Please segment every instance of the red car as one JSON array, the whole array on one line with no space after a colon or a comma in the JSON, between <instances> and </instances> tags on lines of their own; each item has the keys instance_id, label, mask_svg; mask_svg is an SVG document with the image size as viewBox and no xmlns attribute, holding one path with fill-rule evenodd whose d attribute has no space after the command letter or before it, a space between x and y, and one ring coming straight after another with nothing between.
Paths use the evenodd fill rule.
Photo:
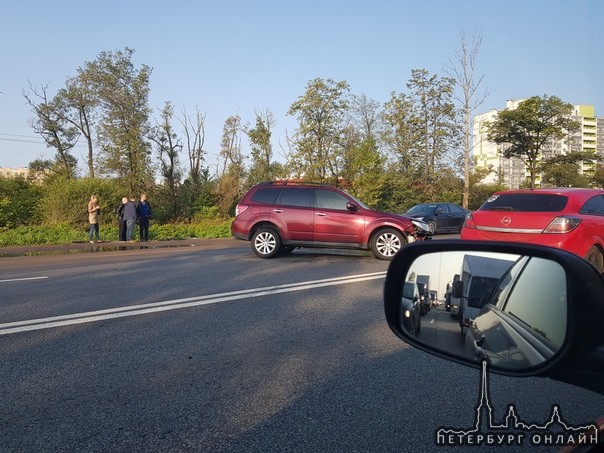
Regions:
<instances>
[{"instance_id":1,"label":"red car","mask_svg":"<svg viewBox=\"0 0 604 453\"><path fill-rule=\"evenodd\" d=\"M515 190L496 192L477 210L467 215L461 233L461 240L486 240L520 242L538 244L563 249L583 257L601 272L604 272L604 190L580 188L551 188L553 189Z\"/></svg>"},{"instance_id":2,"label":"red car","mask_svg":"<svg viewBox=\"0 0 604 453\"><path fill-rule=\"evenodd\" d=\"M430 238L432 234L428 225L424 222L399 215L372 210L342 190L325 184L281 182L265 182L252 187L236 207L236 216L231 226L231 234L236 238L251 241L252 251L261 258L271 258L280 253L288 253L297 247L349 248L366 250L371 249L378 259L391 259L405 244L426 238Z\"/></svg>"}]
</instances>

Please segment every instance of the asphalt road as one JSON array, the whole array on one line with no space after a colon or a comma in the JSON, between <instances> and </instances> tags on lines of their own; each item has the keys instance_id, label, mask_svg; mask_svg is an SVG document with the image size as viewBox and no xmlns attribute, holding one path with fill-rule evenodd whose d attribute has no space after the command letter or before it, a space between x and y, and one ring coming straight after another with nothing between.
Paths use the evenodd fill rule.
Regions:
<instances>
[{"instance_id":1,"label":"asphalt road","mask_svg":"<svg viewBox=\"0 0 604 453\"><path fill-rule=\"evenodd\" d=\"M435 431L440 427L468 428L474 424L481 375L476 371L415 350L396 338L386 326L382 306L382 284L387 265L367 252L297 250L289 256L271 260L257 259L245 242L225 241L214 246L133 248L97 253L64 253L0 258L0 452L68 451L139 452L163 451L220 452L435 452ZM604 415L604 396L545 379L511 379L490 374L490 394L496 417L503 418L510 403L526 421L545 421L556 403L568 423L584 424Z\"/></svg>"}]
</instances>

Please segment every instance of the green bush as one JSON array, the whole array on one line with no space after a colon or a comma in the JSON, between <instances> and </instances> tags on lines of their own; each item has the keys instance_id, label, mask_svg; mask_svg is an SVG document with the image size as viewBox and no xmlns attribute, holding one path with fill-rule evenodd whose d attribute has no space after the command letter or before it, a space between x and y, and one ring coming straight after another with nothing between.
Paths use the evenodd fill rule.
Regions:
<instances>
[{"instance_id":1,"label":"green bush","mask_svg":"<svg viewBox=\"0 0 604 453\"><path fill-rule=\"evenodd\" d=\"M92 194L97 194L101 208L101 215L100 219L101 225L117 225L114 209L121 201L122 197L128 196L126 189L120 187L117 181L109 179L84 178L71 180L55 179L44 185L44 195L41 206L45 224L54 225L66 222L76 229L88 227L88 220L87 205Z\"/></svg>"},{"instance_id":2,"label":"green bush","mask_svg":"<svg viewBox=\"0 0 604 453\"><path fill-rule=\"evenodd\" d=\"M68 244L88 241L88 228L75 228L66 222L50 226L24 226L0 231L0 247L34 245ZM189 224L152 224L150 228L150 240L181 240L195 238L229 238L231 219L221 220L207 220ZM116 225L104 225L101 220L100 227L100 236L103 241L118 241L118 230ZM137 237L138 226L135 230Z\"/></svg>"},{"instance_id":3,"label":"green bush","mask_svg":"<svg viewBox=\"0 0 604 453\"><path fill-rule=\"evenodd\" d=\"M40 207L42 191L40 187L23 178L8 178L0 177L0 229L13 229L19 226L37 224L41 221L42 215Z\"/></svg>"}]
</instances>

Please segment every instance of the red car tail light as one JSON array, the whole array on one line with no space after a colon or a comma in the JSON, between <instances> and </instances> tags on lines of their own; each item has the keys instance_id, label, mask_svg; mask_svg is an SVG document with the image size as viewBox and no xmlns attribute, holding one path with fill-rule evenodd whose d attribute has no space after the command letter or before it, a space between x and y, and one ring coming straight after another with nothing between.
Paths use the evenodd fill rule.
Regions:
<instances>
[{"instance_id":1,"label":"red car tail light","mask_svg":"<svg viewBox=\"0 0 604 453\"><path fill-rule=\"evenodd\" d=\"M465 228L476 229L476 225L474 221L471 213L468 213L465 218L462 228Z\"/></svg>"},{"instance_id":2,"label":"red car tail light","mask_svg":"<svg viewBox=\"0 0 604 453\"><path fill-rule=\"evenodd\" d=\"M580 223L582 219L575 217L566 217L556 217L543 231L543 233L557 234L562 233L567 233L575 229Z\"/></svg>"}]
</instances>

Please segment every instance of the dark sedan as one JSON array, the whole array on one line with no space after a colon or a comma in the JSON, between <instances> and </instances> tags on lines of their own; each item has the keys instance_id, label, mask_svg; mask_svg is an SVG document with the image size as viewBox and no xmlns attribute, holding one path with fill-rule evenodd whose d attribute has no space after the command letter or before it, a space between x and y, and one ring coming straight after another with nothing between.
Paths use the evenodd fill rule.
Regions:
<instances>
[{"instance_id":1,"label":"dark sedan","mask_svg":"<svg viewBox=\"0 0 604 453\"><path fill-rule=\"evenodd\" d=\"M416 205L409 209L404 215L410 217L426 222L430 227L433 234L440 233L457 233L461 232L464 220L466 215L469 211L453 203L444 202L440 203L424 203Z\"/></svg>"}]
</instances>

